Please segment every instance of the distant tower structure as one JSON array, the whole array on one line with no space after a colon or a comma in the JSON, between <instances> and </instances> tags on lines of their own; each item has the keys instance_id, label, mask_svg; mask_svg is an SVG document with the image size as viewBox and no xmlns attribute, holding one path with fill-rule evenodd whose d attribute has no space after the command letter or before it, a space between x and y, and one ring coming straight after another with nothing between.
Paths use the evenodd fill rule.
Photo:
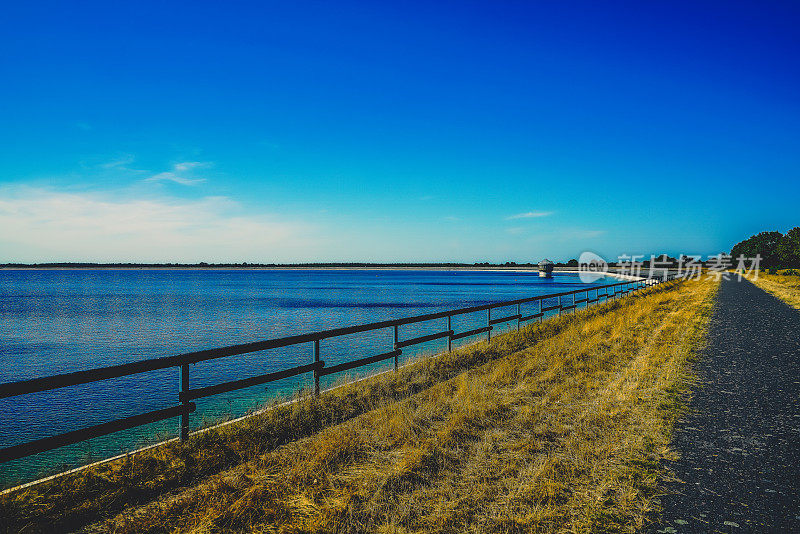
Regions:
<instances>
[{"instance_id":1,"label":"distant tower structure","mask_svg":"<svg viewBox=\"0 0 800 534\"><path fill-rule=\"evenodd\" d=\"M546 258L542 260L538 263L539 271L539 277L552 278L552 274L553 272L554 266L553 262Z\"/></svg>"}]
</instances>

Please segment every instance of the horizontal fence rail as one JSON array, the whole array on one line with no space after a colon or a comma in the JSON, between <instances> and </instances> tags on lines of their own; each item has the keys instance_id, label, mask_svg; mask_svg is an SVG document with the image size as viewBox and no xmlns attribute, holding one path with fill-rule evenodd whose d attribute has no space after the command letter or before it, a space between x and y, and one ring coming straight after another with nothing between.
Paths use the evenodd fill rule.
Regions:
<instances>
[{"instance_id":1,"label":"horizontal fence rail","mask_svg":"<svg viewBox=\"0 0 800 534\"><path fill-rule=\"evenodd\" d=\"M547 312L558 310L559 315L565 311L577 309L578 305L610 300L622 295L674 279L675 275L667 274L660 278L649 278L469 307L398 319L388 320L218 348L51 376L0 384L0 399L95 382L170 368L177 368L180 372L179 405L114 420L85 428L0 449L0 463L6 462L116 432L175 417L180 417L180 440L187 440L189 433L189 415L196 410L193 400L313 372L315 396L320 393L320 378L393 358L395 371L403 348L439 339L447 339L448 351L452 350L453 341L484 333L490 338L495 325L516 321L518 330L522 323L536 319L542 320ZM190 388L189 381L190 364L260 351L291 346L309 342L313 344L313 363L201 388ZM391 351L327 367L321 358L320 341L326 339L393 327L394 339ZM447 330L404 340L399 340L399 327L442 318L447 318ZM487 311L486 325L457 333L452 327L452 317L480 311ZM491 318L492 309L516 306L516 313L498 318ZM521 304L538 303L538 310L528 315L521 314ZM556 298L557 305L543 304ZM586 295L578 300L577 295Z\"/></svg>"}]
</instances>

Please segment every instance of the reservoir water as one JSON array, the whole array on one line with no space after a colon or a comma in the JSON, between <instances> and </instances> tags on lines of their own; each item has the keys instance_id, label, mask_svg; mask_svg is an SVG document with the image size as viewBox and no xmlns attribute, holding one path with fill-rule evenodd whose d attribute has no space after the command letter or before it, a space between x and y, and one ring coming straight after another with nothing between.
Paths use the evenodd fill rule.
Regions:
<instances>
[{"instance_id":1,"label":"reservoir water","mask_svg":"<svg viewBox=\"0 0 800 534\"><path fill-rule=\"evenodd\" d=\"M558 273L551 279L539 278L537 272L413 270L0 270L0 383L14 381L283 336L564 291L619 281L605 277L591 284L583 284L576 274ZM178 370L164 370L0 400L0 448L177 404ZM105 458L177 435L177 418L102 437L0 465L0 488ZM313 362L311 343L204 362L191 366L192 387L200 387ZM199 400L191 421L194 428L251 411L276 398L288 396L309 384L310 374ZM391 350L392 329L322 341L322 359L329 365ZM401 327L403 339L443 330L443 319ZM447 346L444 339L405 349L402 359L440 352ZM452 322L456 332L485 325L486 312L460 316ZM391 360L349 373L372 373L392 367ZM326 386L343 377L330 376Z\"/></svg>"}]
</instances>

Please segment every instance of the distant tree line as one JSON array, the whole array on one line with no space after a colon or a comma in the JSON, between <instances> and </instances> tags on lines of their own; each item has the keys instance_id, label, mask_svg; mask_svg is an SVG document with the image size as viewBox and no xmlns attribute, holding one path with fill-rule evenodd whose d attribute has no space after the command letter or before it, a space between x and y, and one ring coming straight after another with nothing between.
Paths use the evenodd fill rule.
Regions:
<instances>
[{"instance_id":1,"label":"distant tree line","mask_svg":"<svg viewBox=\"0 0 800 534\"><path fill-rule=\"evenodd\" d=\"M232 269L241 268L245 269L272 268L403 268L411 267L418 268L462 268L477 267L506 268L538 268L538 262L528 262L520 263L512 261L500 262L495 263L486 261L470 263L448 262L406 262L384 263L354 262L334 262L300 263L291 264L285 263L210 263L206 262L190 263L137 263L129 262L107 263L79 262L13 263L0 263L0 268L22 269L26 268L47 269L185 269L189 268L198 269ZM566 262L554 262L554 267L579 267L578 259L571 259ZM656 258L660 260L666 260L673 263L677 263L676 259L663 255ZM613 267L618 265L615 261L607 264ZM649 260L644 260L644 266L649 266Z\"/></svg>"},{"instance_id":2,"label":"distant tree line","mask_svg":"<svg viewBox=\"0 0 800 534\"><path fill-rule=\"evenodd\" d=\"M503 263L478 262L472 263L444 262L406 262L384 263L354 262L334 262L300 263L291 264L285 263L209 263L205 262L191 263L134 263L130 262L110 263L70 262L55 262L26 264L22 263L0 263L1 268L24 268L57 269L61 268L80 269L102 269L183 268L215 269L224 268L352 268L375 267L396 268L409 267L460 267L464 268L473 267L534 267L538 263L518 263L511 261ZM563 262L555 265L564 266Z\"/></svg>"},{"instance_id":3,"label":"distant tree line","mask_svg":"<svg viewBox=\"0 0 800 534\"><path fill-rule=\"evenodd\" d=\"M731 255L734 261L741 255L747 258L752 258L759 254L761 258L760 268L791 269L800 268L800 227L794 227L785 234L776 231L762 232L736 244L731 251Z\"/></svg>"}]
</instances>

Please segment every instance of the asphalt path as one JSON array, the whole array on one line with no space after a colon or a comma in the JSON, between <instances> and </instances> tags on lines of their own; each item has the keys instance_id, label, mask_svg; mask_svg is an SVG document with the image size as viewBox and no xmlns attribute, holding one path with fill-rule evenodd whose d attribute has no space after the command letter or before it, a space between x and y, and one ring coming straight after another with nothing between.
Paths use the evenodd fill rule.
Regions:
<instances>
[{"instance_id":1,"label":"asphalt path","mask_svg":"<svg viewBox=\"0 0 800 534\"><path fill-rule=\"evenodd\" d=\"M664 512L660 523L653 526L649 531L663 533L726 532L767 532L800 533L800 312L747 281L734 280L722 281L710 322L708 343L696 365L700 382L692 394L688 412L677 424L674 445L681 458L668 464L678 480L668 483L668 494L661 499Z\"/></svg>"}]
</instances>

